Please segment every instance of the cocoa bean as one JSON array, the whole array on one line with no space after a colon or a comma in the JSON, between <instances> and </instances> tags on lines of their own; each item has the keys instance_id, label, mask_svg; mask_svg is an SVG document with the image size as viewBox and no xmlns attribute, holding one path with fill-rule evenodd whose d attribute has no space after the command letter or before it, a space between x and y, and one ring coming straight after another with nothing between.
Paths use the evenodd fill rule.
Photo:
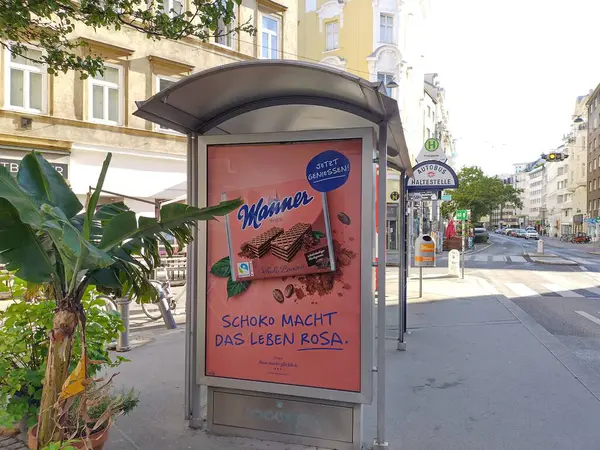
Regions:
<instances>
[{"instance_id":1,"label":"cocoa bean","mask_svg":"<svg viewBox=\"0 0 600 450\"><path fill-rule=\"evenodd\" d=\"M339 212L337 216L340 222L341 222L345 225L350 225L351 221L349 217L349 216L342 212Z\"/></svg>"},{"instance_id":2,"label":"cocoa bean","mask_svg":"<svg viewBox=\"0 0 600 450\"><path fill-rule=\"evenodd\" d=\"M288 284L284 290L284 294L286 298L290 298L294 292L294 287L292 284Z\"/></svg>"},{"instance_id":3,"label":"cocoa bean","mask_svg":"<svg viewBox=\"0 0 600 450\"><path fill-rule=\"evenodd\" d=\"M274 289L273 292L273 296L276 301L280 303L283 303L284 301L284 296L281 290L277 289Z\"/></svg>"}]
</instances>

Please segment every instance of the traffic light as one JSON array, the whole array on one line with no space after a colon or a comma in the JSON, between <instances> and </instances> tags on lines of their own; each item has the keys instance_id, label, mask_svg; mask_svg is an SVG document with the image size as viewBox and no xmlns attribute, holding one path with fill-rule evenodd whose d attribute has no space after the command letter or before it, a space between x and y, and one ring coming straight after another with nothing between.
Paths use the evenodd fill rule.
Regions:
<instances>
[{"instance_id":1,"label":"traffic light","mask_svg":"<svg viewBox=\"0 0 600 450\"><path fill-rule=\"evenodd\" d=\"M551 162L558 161L562 161L568 158L568 154L561 153L557 152L552 152L547 155L543 154L542 157L545 160Z\"/></svg>"}]
</instances>

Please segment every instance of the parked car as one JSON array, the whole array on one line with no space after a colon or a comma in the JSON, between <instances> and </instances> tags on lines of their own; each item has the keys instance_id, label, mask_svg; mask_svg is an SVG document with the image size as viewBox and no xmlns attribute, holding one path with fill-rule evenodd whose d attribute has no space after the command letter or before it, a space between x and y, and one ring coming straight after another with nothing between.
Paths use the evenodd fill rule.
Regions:
<instances>
[{"instance_id":1,"label":"parked car","mask_svg":"<svg viewBox=\"0 0 600 450\"><path fill-rule=\"evenodd\" d=\"M495 233L496 234L503 234L503 230L502 228L498 228L494 231Z\"/></svg>"},{"instance_id":2,"label":"parked car","mask_svg":"<svg viewBox=\"0 0 600 450\"><path fill-rule=\"evenodd\" d=\"M524 229L519 229L515 231L515 236L519 238L527 238L527 231Z\"/></svg>"},{"instance_id":3,"label":"parked car","mask_svg":"<svg viewBox=\"0 0 600 450\"><path fill-rule=\"evenodd\" d=\"M535 229L531 228L532 229L526 229L526 239L532 239L539 240L539 235Z\"/></svg>"},{"instance_id":4,"label":"parked car","mask_svg":"<svg viewBox=\"0 0 600 450\"><path fill-rule=\"evenodd\" d=\"M484 228L474 228L474 242L477 243L484 243L488 242L489 238L489 234L487 230Z\"/></svg>"},{"instance_id":5,"label":"parked car","mask_svg":"<svg viewBox=\"0 0 600 450\"><path fill-rule=\"evenodd\" d=\"M513 234L516 230L512 228L507 228L504 233L507 236L513 236Z\"/></svg>"}]
</instances>

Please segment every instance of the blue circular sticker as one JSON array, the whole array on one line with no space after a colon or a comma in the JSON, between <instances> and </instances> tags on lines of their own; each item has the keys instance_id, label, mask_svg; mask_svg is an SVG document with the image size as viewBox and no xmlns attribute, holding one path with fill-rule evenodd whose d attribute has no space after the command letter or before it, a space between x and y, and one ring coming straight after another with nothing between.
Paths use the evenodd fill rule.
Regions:
<instances>
[{"instance_id":1,"label":"blue circular sticker","mask_svg":"<svg viewBox=\"0 0 600 450\"><path fill-rule=\"evenodd\" d=\"M314 190L321 192L327 192L335 190L345 184L348 179L350 172L350 161L346 156L339 152L332 150L327 150L312 158L308 164L306 170L306 176L309 183Z\"/></svg>"}]
</instances>

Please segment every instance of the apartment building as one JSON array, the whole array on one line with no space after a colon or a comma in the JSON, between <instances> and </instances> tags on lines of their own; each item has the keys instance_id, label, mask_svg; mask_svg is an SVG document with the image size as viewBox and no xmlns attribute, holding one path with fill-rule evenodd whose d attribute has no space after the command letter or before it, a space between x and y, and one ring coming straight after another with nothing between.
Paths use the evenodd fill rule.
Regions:
<instances>
[{"instance_id":1,"label":"apartment building","mask_svg":"<svg viewBox=\"0 0 600 450\"><path fill-rule=\"evenodd\" d=\"M587 182L587 194L588 216L593 219L599 216L600 204L600 167L599 167L600 153L600 83L589 95L586 103L587 111L587 163L588 167ZM595 239L598 237L597 227L593 226L590 230Z\"/></svg>"},{"instance_id":2,"label":"apartment building","mask_svg":"<svg viewBox=\"0 0 600 450\"><path fill-rule=\"evenodd\" d=\"M104 187L103 201L123 200L135 211L142 214L154 214L154 205L157 200L174 198L186 192L186 137L133 116L136 101L144 100L189 74L232 62L262 58L294 58L297 53L297 2L290 0L244 0L237 10L236 20L240 25L249 21L257 27L257 35L231 34L203 42L195 38L186 38L180 41L164 40L152 41L127 26L119 30L94 30L81 25L77 27L73 37L89 43L89 51L106 58L105 74L83 80L74 72L52 76L47 74L45 68L22 57L14 57L4 50L0 56L1 71L0 96L0 163L16 173L19 161L29 150L36 150L43 154L65 178L82 201L95 183L107 151L114 154ZM187 8L186 1L164 0L166 10ZM37 57L41 50L31 47L26 56Z\"/></svg>"},{"instance_id":3,"label":"apartment building","mask_svg":"<svg viewBox=\"0 0 600 450\"><path fill-rule=\"evenodd\" d=\"M424 98L423 38L429 7L428 0L406 0L399 2L392 0L305 0L300 2L298 33L299 39L298 53L300 59L324 63L372 81L381 81L385 83L389 95L398 101L409 152L414 156L419 152L423 144L423 104Z\"/></svg>"},{"instance_id":4,"label":"apartment building","mask_svg":"<svg viewBox=\"0 0 600 450\"><path fill-rule=\"evenodd\" d=\"M500 227L505 228L519 228L519 215L516 206L510 203L508 203L493 210L489 217L489 223L491 227L495 229ZM502 174L497 176L505 185L510 185L516 188L516 174Z\"/></svg>"}]
</instances>

